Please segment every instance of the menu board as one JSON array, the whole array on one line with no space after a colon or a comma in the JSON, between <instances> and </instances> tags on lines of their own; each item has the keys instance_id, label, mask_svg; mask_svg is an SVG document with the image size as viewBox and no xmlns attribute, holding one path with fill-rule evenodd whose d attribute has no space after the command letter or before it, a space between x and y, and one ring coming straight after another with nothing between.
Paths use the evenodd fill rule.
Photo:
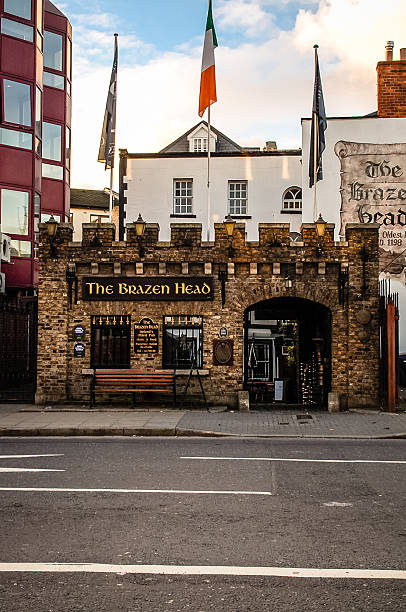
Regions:
<instances>
[{"instance_id":1,"label":"menu board","mask_svg":"<svg viewBox=\"0 0 406 612\"><path fill-rule=\"evenodd\" d=\"M134 325L134 352L137 354L154 354L158 352L158 332L159 326L150 319L148 318L143 318L139 323Z\"/></svg>"}]
</instances>

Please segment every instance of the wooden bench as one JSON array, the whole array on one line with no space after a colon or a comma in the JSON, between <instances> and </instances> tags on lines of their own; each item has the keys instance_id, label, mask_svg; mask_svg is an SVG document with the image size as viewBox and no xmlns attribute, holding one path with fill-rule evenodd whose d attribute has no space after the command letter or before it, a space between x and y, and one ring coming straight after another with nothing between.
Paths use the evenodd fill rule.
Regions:
<instances>
[{"instance_id":1,"label":"wooden bench","mask_svg":"<svg viewBox=\"0 0 406 612\"><path fill-rule=\"evenodd\" d=\"M95 393L133 393L133 405L135 405L135 393L159 393L172 394L173 398L173 405L176 406L176 391L175 372L152 372L132 370L110 371L94 371L90 389L90 406L95 407Z\"/></svg>"}]
</instances>

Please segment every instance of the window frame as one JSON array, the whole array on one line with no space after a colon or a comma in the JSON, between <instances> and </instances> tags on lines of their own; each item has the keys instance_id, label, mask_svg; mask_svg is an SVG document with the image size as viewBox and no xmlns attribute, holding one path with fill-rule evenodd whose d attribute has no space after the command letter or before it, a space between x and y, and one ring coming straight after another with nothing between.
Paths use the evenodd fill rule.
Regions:
<instances>
[{"instance_id":1,"label":"window frame","mask_svg":"<svg viewBox=\"0 0 406 612\"><path fill-rule=\"evenodd\" d=\"M15 19L10 19L5 16L1 16L0 31L2 35L10 37L30 44L34 44L35 40L35 31L34 26L30 24L24 23ZM31 40L18 35L3 31L3 20L14 23L18 24L23 27L31 29L32 38Z\"/></svg>"},{"instance_id":2,"label":"window frame","mask_svg":"<svg viewBox=\"0 0 406 612\"><path fill-rule=\"evenodd\" d=\"M46 163L50 162L54 165L59 165L59 164L63 165L64 161L63 156L63 151L65 155L66 153L63 147L63 125L59 123L51 121L46 121L42 120L42 158ZM59 128L59 158L57 159L50 157L46 157L44 153L44 146L45 138L46 126L55 126Z\"/></svg>"},{"instance_id":3,"label":"window frame","mask_svg":"<svg viewBox=\"0 0 406 612\"><path fill-rule=\"evenodd\" d=\"M194 153L199 152L208 152L208 138L207 136L205 137L193 137L192 142L192 150Z\"/></svg>"},{"instance_id":4,"label":"window frame","mask_svg":"<svg viewBox=\"0 0 406 612\"><path fill-rule=\"evenodd\" d=\"M173 178L173 215L176 216L193 215L193 178ZM191 195L185 194L176 195L177 183L181 184L183 183L191 185ZM178 188L182 191L183 187L181 186ZM176 202L177 198L181 202ZM186 202L190 199L190 203ZM187 186L186 189L187 192Z\"/></svg>"},{"instance_id":5,"label":"window frame","mask_svg":"<svg viewBox=\"0 0 406 612\"><path fill-rule=\"evenodd\" d=\"M127 322L121 325L110 325L107 321L113 321L113 316L91 316L91 329L90 334L91 338L90 353L90 367L94 369L129 369L131 365L131 315L126 315L122 318L127 318ZM102 331L108 331L113 330L124 331L127 333L121 336L117 334L118 339L126 338L126 347L124 342L118 342L119 346L118 350L115 342L112 342L114 336L107 336L107 340L103 348ZM109 339L112 346L112 350L117 358L117 351L121 358L125 353L125 361L109 361L108 357L109 345ZM97 359L96 351L98 345L99 347L99 354ZM100 330L100 338L97 340L97 331ZM119 319L120 315L116 315L115 318Z\"/></svg>"},{"instance_id":6,"label":"window frame","mask_svg":"<svg viewBox=\"0 0 406 612\"><path fill-rule=\"evenodd\" d=\"M234 179L228 181L228 214L233 217L246 216L248 215L248 180L244 179ZM245 197L241 197L241 187L239 193L240 193L239 197L231 197L231 188L232 184L234 186L238 185L240 186L245 185ZM238 211L236 208L232 209L232 202L236 202L240 202ZM243 200L245 202L244 209L242 204Z\"/></svg>"},{"instance_id":7,"label":"window frame","mask_svg":"<svg viewBox=\"0 0 406 612\"><path fill-rule=\"evenodd\" d=\"M66 77L64 70L66 63L65 53L66 41L66 34L56 31L51 28L44 28L43 33L43 55L44 57L43 70L57 74L61 74ZM45 50L46 44L45 42L47 33L61 38L61 68L57 68L50 66L46 65L45 61Z\"/></svg>"},{"instance_id":8,"label":"window frame","mask_svg":"<svg viewBox=\"0 0 406 612\"><path fill-rule=\"evenodd\" d=\"M291 213L295 214L302 213L303 201L302 188L298 186L291 186L284 190L282 197L282 207L281 212L286 214L287 213ZM290 192L294 193L296 190L296 195L300 193L300 198L296 197L291 198L287 199L286 195ZM300 202L300 207L295 204Z\"/></svg>"},{"instance_id":9,"label":"window frame","mask_svg":"<svg viewBox=\"0 0 406 612\"><path fill-rule=\"evenodd\" d=\"M7 10L5 6L5 1L3 0L3 10L4 14L9 15L15 17L23 22L30 22L31 24L36 21L34 15L35 13L32 0L30 0L26 3L30 5L30 17L28 18L25 17L8 11ZM37 0L38 3L39 0Z\"/></svg>"},{"instance_id":10,"label":"window frame","mask_svg":"<svg viewBox=\"0 0 406 612\"><path fill-rule=\"evenodd\" d=\"M32 241L31 221L32 213L32 195L29 189L18 188L1 185L0 190L0 224L3 228L3 232L11 236L13 240L22 241ZM28 219L27 234L15 233L8 231L4 228L3 214L2 213L3 208L2 195L3 191L7 191L20 192L28 195L27 204Z\"/></svg>"},{"instance_id":11,"label":"window frame","mask_svg":"<svg viewBox=\"0 0 406 612\"><path fill-rule=\"evenodd\" d=\"M167 336L167 330L193 330L197 330L196 342L197 346L196 357L196 365L199 370L203 367L204 329L204 319L202 315L186 315L179 314L175 315L163 315L162 338L162 367L166 369L190 369L192 365L192 361L188 362L185 359L184 362L177 358L173 358L176 351L176 347L169 350L169 340ZM194 339L194 334L188 336L186 331L186 339ZM168 321L168 319L174 319L173 323ZM198 319L194 325L193 319ZM188 324L188 319L193 321Z\"/></svg>"},{"instance_id":12,"label":"window frame","mask_svg":"<svg viewBox=\"0 0 406 612\"><path fill-rule=\"evenodd\" d=\"M32 133L34 120L33 114L34 110L33 87L33 83L22 80L16 80L18 79L3 76L0 80L1 82L0 93L1 97L0 104L1 111L0 115L1 123L4 127L10 126L11 127L29 131ZM6 108L5 83L7 82L11 82L15 83L29 87L30 95L29 94L30 106L30 124L15 123L7 120L6 117Z\"/></svg>"}]
</instances>

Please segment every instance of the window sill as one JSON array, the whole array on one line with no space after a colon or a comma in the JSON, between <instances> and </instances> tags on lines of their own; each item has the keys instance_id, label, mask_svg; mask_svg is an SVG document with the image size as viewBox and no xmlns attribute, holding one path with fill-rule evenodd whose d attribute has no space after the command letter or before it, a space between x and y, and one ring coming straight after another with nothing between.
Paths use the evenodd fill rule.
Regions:
<instances>
[{"instance_id":1,"label":"window sill","mask_svg":"<svg viewBox=\"0 0 406 612\"><path fill-rule=\"evenodd\" d=\"M170 214L170 218L196 218L196 215L194 214Z\"/></svg>"},{"instance_id":2,"label":"window sill","mask_svg":"<svg viewBox=\"0 0 406 612\"><path fill-rule=\"evenodd\" d=\"M233 218L231 219L250 219L253 217L250 215L237 215L231 214L229 215Z\"/></svg>"},{"instance_id":3,"label":"window sill","mask_svg":"<svg viewBox=\"0 0 406 612\"><path fill-rule=\"evenodd\" d=\"M290 210L280 210L281 214L302 214L302 210L294 209Z\"/></svg>"}]
</instances>

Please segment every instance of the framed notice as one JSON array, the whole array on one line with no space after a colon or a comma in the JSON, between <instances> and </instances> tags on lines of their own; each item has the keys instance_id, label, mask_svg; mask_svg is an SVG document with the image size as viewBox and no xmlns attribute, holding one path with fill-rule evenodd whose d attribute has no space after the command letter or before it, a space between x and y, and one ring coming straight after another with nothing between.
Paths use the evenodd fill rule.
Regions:
<instances>
[{"instance_id":1,"label":"framed notice","mask_svg":"<svg viewBox=\"0 0 406 612\"><path fill-rule=\"evenodd\" d=\"M156 354L158 351L158 337L159 325L148 318L144 318L139 323L134 324L134 352L137 354Z\"/></svg>"}]
</instances>

